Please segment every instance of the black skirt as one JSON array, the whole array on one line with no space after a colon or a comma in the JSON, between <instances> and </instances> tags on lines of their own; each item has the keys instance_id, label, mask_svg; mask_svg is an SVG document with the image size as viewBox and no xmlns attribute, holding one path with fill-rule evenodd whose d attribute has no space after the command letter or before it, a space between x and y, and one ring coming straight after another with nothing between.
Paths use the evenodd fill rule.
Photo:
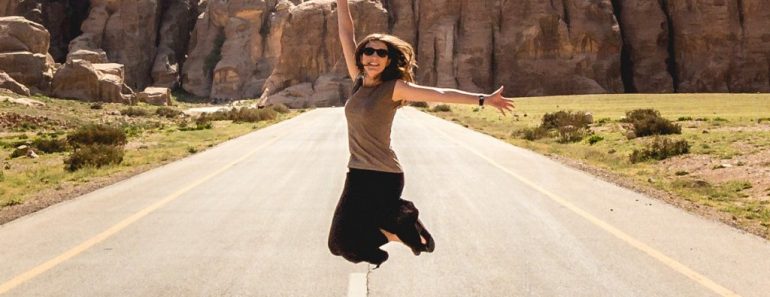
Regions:
<instances>
[{"instance_id":1,"label":"black skirt","mask_svg":"<svg viewBox=\"0 0 770 297\"><path fill-rule=\"evenodd\" d=\"M356 263L363 261L379 265L388 259L388 253L378 248L389 241L379 229L383 229L395 234L418 256L421 252L432 252L435 246L431 235L424 227L418 217L419 213L414 204L401 198L402 191L404 186L404 173L394 173L350 168L345 181L344 189L337 206L333 217L329 235L328 244L331 253L342 257L351 262ZM420 235L427 240L426 245L421 242Z\"/></svg>"}]
</instances>

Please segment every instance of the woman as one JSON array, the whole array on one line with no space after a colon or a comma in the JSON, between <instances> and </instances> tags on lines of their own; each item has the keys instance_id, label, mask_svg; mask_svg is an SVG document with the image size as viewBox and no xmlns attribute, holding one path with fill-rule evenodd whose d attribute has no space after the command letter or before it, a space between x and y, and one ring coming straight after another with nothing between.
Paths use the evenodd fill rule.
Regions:
<instances>
[{"instance_id":1,"label":"woman","mask_svg":"<svg viewBox=\"0 0 770 297\"><path fill-rule=\"evenodd\" d=\"M422 86L414 83L413 69L416 65L413 47L395 36L384 34L373 34L368 36L356 46L353 22L347 0L338 0L338 18L339 34L349 75L355 81L354 93L344 106L348 127L350 157L344 189L335 211L329 236L329 248L334 255L339 255L354 263L365 261L379 266L389 255L378 247L390 241L402 242L411 248L416 255L423 251L432 252L434 247L433 240L418 218L418 211L411 202L400 199L404 183L404 176L397 158L390 145L390 133L396 110L408 100L415 99L419 101L492 105L504 113L513 109L512 99L502 97L502 87L491 95L466 92L460 90Z\"/></svg>"}]
</instances>

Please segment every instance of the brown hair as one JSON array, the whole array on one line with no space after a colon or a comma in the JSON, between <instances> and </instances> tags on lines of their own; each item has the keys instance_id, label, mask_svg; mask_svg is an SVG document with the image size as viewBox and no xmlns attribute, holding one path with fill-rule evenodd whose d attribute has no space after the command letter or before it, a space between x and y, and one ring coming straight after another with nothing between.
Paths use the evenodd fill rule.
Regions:
<instances>
[{"instance_id":1,"label":"brown hair","mask_svg":"<svg viewBox=\"0 0 770 297\"><path fill-rule=\"evenodd\" d=\"M364 66L361 61L364 49L369 41L380 41L386 44L388 51L388 55L390 62L380 75L380 79L384 82L396 79L401 79L408 82L415 82L414 68L417 68L415 53L413 47L407 42L395 36L388 34L377 33L369 35L358 43L355 53L356 66L363 75L364 72ZM405 100L402 105L406 103Z\"/></svg>"}]
</instances>

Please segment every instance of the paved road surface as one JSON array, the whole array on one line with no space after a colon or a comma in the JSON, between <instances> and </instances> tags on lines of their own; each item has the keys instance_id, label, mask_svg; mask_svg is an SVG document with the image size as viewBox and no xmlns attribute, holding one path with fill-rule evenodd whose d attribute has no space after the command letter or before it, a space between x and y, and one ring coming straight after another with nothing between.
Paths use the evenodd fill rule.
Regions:
<instances>
[{"instance_id":1,"label":"paved road surface","mask_svg":"<svg viewBox=\"0 0 770 297\"><path fill-rule=\"evenodd\" d=\"M606 183L532 153L409 108L399 111L394 128L394 146L406 173L405 198L414 201L421 210L422 219L435 236L437 245L435 253L414 257L405 246L390 243L384 247L392 256L381 268L369 273L369 265L349 263L328 253L325 243L331 216L343 185L347 159L346 128L342 108L318 109L177 162L0 226L0 296L363 296L431 296L770 296L770 244L765 240L689 214L661 202Z\"/></svg>"}]
</instances>

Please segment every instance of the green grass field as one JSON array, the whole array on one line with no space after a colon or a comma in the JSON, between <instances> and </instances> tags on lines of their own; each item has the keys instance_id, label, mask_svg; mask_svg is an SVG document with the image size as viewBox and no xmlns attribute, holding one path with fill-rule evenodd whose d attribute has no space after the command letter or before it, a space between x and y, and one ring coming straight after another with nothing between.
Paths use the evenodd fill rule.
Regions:
<instances>
[{"instance_id":1,"label":"green grass field","mask_svg":"<svg viewBox=\"0 0 770 297\"><path fill-rule=\"evenodd\" d=\"M431 112L436 115L539 153L556 155L581 162L591 167L611 172L624 179L645 187L649 186L672 194L679 199L711 209L720 219L727 220L763 237L770 238L770 94L619 94L517 98L515 113L504 117L493 107L481 108L469 105L451 105L451 112ZM661 116L682 126L682 134L665 136L673 140L685 140L691 145L689 154L658 161L630 162L629 157L633 150L643 148L653 137L627 138L625 126L620 121L630 109L657 109ZM519 136L522 130L539 126L544 114L558 111L584 111L593 114L592 135L597 142L591 144L586 136L581 142L562 143L551 137L529 141Z\"/></svg>"}]
</instances>

